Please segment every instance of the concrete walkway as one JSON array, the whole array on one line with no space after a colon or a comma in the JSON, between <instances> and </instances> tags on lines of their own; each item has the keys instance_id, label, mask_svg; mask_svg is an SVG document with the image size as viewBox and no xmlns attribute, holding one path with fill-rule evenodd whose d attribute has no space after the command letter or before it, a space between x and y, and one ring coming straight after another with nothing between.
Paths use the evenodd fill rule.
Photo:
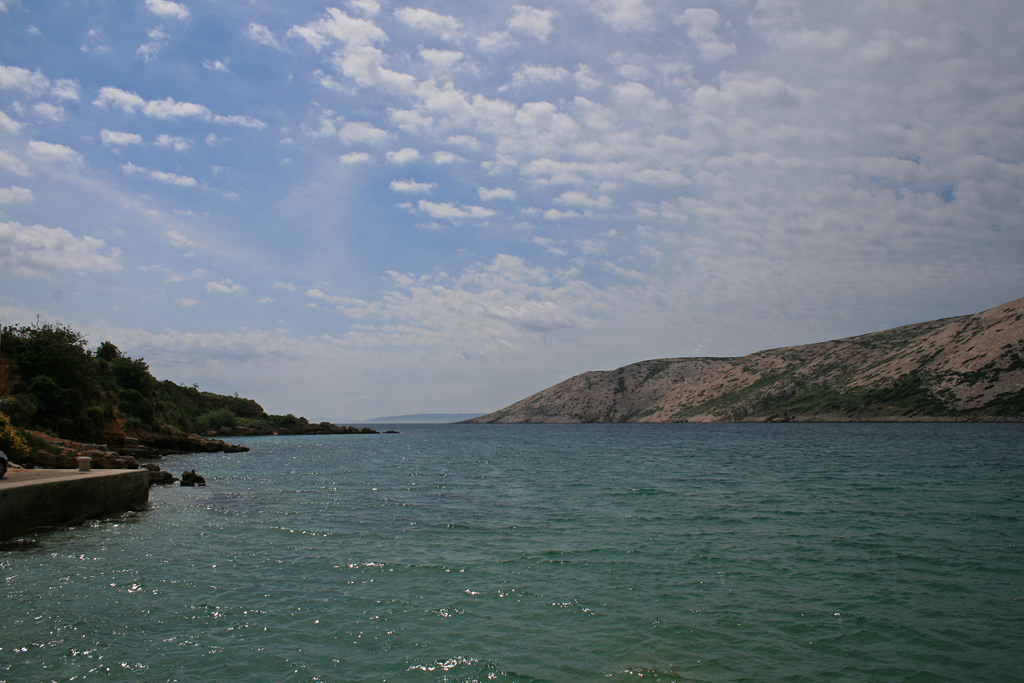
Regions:
<instances>
[{"instance_id":1,"label":"concrete walkway","mask_svg":"<svg viewBox=\"0 0 1024 683\"><path fill-rule=\"evenodd\" d=\"M78 522L131 510L141 510L147 506L149 494L149 473L147 469L127 470L94 470L85 473L69 469L33 469L29 470L9 470L0 483L0 539L13 537L37 528Z\"/></svg>"}]
</instances>

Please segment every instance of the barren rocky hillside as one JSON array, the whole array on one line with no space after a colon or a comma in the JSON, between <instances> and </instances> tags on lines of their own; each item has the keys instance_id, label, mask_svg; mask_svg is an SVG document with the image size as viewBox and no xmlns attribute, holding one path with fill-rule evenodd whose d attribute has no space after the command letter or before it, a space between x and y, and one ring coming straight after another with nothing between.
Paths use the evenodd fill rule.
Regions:
<instances>
[{"instance_id":1,"label":"barren rocky hillside","mask_svg":"<svg viewBox=\"0 0 1024 683\"><path fill-rule=\"evenodd\" d=\"M736 358L678 358L643 361L611 371L585 372L496 412L468 421L475 423L692 422L777 421L831 421L1024 420L1024 298L976 314L927 322L839 340L763 351Z\"/></svg>"}]
</instances>

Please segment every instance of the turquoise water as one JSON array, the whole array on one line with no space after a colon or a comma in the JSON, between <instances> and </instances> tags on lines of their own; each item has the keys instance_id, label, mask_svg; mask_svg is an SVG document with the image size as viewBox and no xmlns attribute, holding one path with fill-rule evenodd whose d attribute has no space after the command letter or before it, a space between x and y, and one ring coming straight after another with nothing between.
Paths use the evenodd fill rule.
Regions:
<instances>
[{"instance_id":1,"label":"turquoise water","mask_svg":"<svg viewBox=\"0 0 1024 683\"><path fill-rule=\"evenodd\" d=\"M402 426L398 435L243 439L251 453L174 456L163 464L176 473L195 467L210 487L153 489L150 510L69 529L37 533L0 546L0 681L102 680L155 681L1024 681L1024 425L799 425Z\"/></svg>"}]
</instances>

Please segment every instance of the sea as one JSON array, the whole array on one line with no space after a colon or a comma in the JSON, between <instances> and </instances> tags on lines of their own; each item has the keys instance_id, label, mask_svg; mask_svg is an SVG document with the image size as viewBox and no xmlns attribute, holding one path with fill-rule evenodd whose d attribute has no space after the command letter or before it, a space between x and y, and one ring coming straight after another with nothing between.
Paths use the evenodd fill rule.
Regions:
<instances>
[{"instance_id":1,"label":"sea","mask_svg":"<svg viewBox=\"0 0 1024 683\"><path fill-rule=\"evenodd\" d=\"M172 456L161 463L175 474L194 469L206 478L206 488L155 487L148 509L65 528L38 531L0 544L0 681L290 682L433 681L612 682L725 681L1024 682L1024 424L680 424L676 425L397 425L398 434L247 438L248 453Z\"/></svg>"}]
</instances>

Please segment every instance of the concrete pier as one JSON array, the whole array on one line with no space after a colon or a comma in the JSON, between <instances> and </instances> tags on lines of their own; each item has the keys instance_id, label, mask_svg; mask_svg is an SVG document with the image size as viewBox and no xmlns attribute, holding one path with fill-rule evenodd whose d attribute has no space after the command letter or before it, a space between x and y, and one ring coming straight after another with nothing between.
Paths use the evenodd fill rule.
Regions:
<instances>
[{"instance_id":1,"label":"concrete pier","mask_svg":"<svg viewBox=\"0 0 1024 683\"><path fill-rule=\"evenodd\" d=\"M94 470L86 472L67 469L34 469L30 470L9 470L4 478L0 480L0 539L16 536L38 528L73 523L127 511L144 509L149 499L149 473L147 469L127 470Z\"/></svg>"}]
</instances>

